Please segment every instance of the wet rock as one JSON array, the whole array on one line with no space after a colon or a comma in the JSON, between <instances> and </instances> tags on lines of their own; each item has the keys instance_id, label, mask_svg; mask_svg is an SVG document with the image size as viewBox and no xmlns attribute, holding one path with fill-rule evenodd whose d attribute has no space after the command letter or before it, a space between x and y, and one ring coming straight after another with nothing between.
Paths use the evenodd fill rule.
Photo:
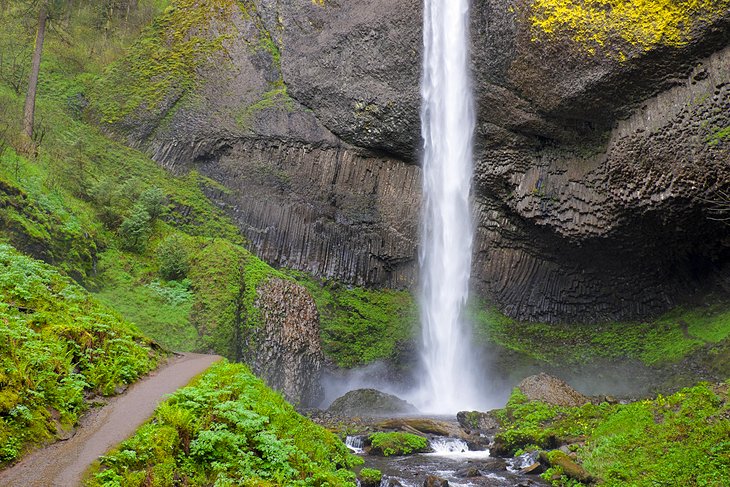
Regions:
<instances>
[{"instance_id":1,"label":"wet rock","mask_svg":"<svg viewBox=\"0 0 730 487\"><path fill-rule=\"evenodd\" d=\"M495 458L493 457L481 462L480 469L484 471L493 472L499 472L507 470L507 463L505 459L501 458Z\"/></svg>"},{"instance_id":2,"label":"wet rock","mask_svg":"<svg viewBox=\"0 0 730 487\"><path fill-rule=\"evenodd\" d=\"M321 368L324 358L319 339L319 317L314 300L304 287L294 282L276 278L268 281L258 289L258 295L255 305L260 311L262 324L252 338L255 343L249 345L249 356L246 361L250 364L254 372L266 381L269 386L281 392L290 403L305 405L315 405L321 400L322 388L320 381Z\"/></svg>"},{"instance_id":3,"label":"wet rock","mask_svg":"<svg viewBox=\"0 0 730 487\"><path fill-rule=\"evenodd\" d=\"M490 454L496 457L506 457L511 456L511 451L505 444L498 440L496 440L489 446Z\"/></svg>"},{"instance_id":4,"label":"wet rock","mask_svg":"<svg viewBox=\"0 0 730 487\"><path fill-rule=\"evenodd\" d=\"M536 375L528 377L521 381L518 387L523 394L525 394L530 401L540 401L557 406L572 407L581 406L590 402L589 398L578 392L563 381L562 380L544 373L541 373Z\"/></svg>"},{"instance_id":5,"label":"wet rock","mask_svg":"<svg viewBox=\"0 0 730 487\"><path fill-rule=\"evenodd\" d=\"M595 478L591 475L582 467L562 451L558 450L555 450L548 453L547 457L551 465L556 467L560 467L565 475L570 478L582 483L589 484L595 481Z\"/></svg>"},{"instance_id":6,"label":"wet rock","mask_svg":"<svg viewBox=\"0 0 730 487\"><path fill-rule=\"evenodd\" d=\"M403 487L402 483L396 479L392 478L388 478L385 482L384 486L381 482L381 487L399 487Z\"/></svg>"},{"instance_id":7,"label":"wet rock","mask_svg":"<svg viewBox=\"0 0 730 487\"><path fill-rule=\"evenodd\" d=\"M413 414L419 412L414 406L396 396L373 389L358 389L347 393L334 401L327 411L338 416L378 416L404 414Z\"/></svg>"},{"instance_id":8,"label":"wet rock","mask_svg":"<svg viewBox=\"0 0 730 487\"><path fill-rule=\"evenodd\" d=\"M444 421L440 421L426 418L397 418L379 422L376 426L381 429L402 430L417 434L427 434L446 437L458 438L462 438L466 437L463 431L452 424Z\"/></svg>"},{"instance_id":9,"label":"wet rock","mask_svg":"<svg viewBox=\"0 0 730 487\"><path fill-rule=\"evenodd\" d=\"M498 421L492 412L466 411L457 412L457 419L461 427L468 431L484 433L498 429L500 425Z\"/></svg>"},{"instance_id":10,"label":"wet rock","mask_svg":"<svg viewBox=\"0 0 730 487\"><path fill-rule=\"evenodd\" d=\"M539 462L535 462L520 469L520 474L526 474L537 475L545 472L546 468L543 464Z\"/></svg>"},{"instance_id":11,"label":"wet rock","mask_svg":"<svg viewBox=\"0 0 730 487\"><path fill-rule=\"evenodd\" d=\"M446 479L433 475L428 475L424 481L423 487L448 487L449 483Z\"/></svg>"},{"instance_id":12,"label":"wet rock","mask_svg":"<svg viewBox=\"0 0 730 487\"><path fill-rule=\"evenodd\" d=\"M460 478L472 478L481 476L481 472L480 472L479 468L473 466L469 466L457 471L456 471L455 475Z\"/></svg>"},{"instance_id":13,"label":"wet rock","mask_svg":"<svg viewBox=\"0 0 730 487\"><path fill-rule=\"evenodd\" d=\"M519 471L522 474L529 474L536 475L545 472L549 463L541 456L542 452L535 450L537 451L528 452L516 457L512 461L512 468Z\"/></svg>"}]
</instances>

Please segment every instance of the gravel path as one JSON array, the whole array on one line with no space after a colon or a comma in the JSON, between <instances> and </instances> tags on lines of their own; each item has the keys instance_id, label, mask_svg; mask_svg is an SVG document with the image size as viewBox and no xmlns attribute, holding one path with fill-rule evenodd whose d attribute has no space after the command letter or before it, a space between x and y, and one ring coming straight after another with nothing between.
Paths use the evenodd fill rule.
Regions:
<instances>
[{"instance_id":1,"label":"gravel path","mask_svg":"<svg viewBox=\"0 0 730 487\"><path fill-rule=\"evenodd\" d=\"M124 394L111 399L107 405L92 411L83 417L74 436L67 440L58 442L32 453L15 466L0 472L0 486L15 487L74 487L80 485L83 473L98 457L134 433L138 427L148 419L165 396L186 385L193 378L222 357L214 355L184 354L172 359L164 366L130 387Z\"/></svg>"}]
</instances>

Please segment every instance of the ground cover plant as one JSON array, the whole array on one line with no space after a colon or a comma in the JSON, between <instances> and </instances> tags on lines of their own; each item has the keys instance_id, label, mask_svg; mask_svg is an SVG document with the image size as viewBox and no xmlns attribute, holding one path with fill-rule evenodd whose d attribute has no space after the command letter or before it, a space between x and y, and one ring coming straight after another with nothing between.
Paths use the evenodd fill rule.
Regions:
<instances>
[{"instance_id":1,"label":"ground cover plant","mask_svg":"<svg viewBox=\"0 0 730 487\"><path fill-rule=\"evenodd\" d=\"M566 445L577 453L577 458L588 473L604 486L644 486L667 485L700 486L723 486L730 476L730 401L728 394L730 383L716 384L702 383L667 396L660 396L627 404L587 404L581 407L570 408L554 406L539 402L531 402L518 390L514 391L506 407L497 413L502 429L495 439L501 450L509 454L520 454L527 450L543 449L550 450ZM583 485L568 476L562 467L553 466L542 476L557 486Z\"/></svg>"},{"instance_id":2,"label":"ground cover plant","mask_svg":"<svg viewBox=\"0 0 730 487\"><path fill-rule=\"evenodd\" d=\"M118 386L131 383L156 366L162 354L137 329L109 308L101 304L80 286L48 265L21 254L7 244L0 244L0 386L0 465L17 459L27 447L54 438L57 426L71 426L85 409L84 395L91 393L112 395Z\"/></svg>"},{"instance_id":3,"label":"ground cover plant","mask_svg":"<svg viewBox=\"0 0 730 487\"><path fill-rule=\"evenodd\" d=\"M189 386L178 391L159 407L151 421L140 428L136 434L103 458L90 477L87 486L110 486L128 485L167 486L177 483L190 486L227 485L262 486L355 486L355 474L349 469L362 463L335 435L298 414L280 395L269 389L243 365L223 362L215 365Z\"/></svg>"}]
</instances>

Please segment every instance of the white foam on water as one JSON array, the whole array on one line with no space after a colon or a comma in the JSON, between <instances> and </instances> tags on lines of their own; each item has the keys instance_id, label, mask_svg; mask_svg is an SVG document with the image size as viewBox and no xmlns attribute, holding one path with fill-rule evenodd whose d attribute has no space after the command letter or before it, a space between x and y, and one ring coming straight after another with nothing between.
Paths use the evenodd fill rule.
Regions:
<instances>
[{"instance_id":1,"label":"white foam on water","mask_svg":"<svg viewBox=\"0 0 730 487\"><path fill-rule=\"evenodd\" d=\"M466 442L460 439L448 438L436 438L430 441L430 445L433 450L435 450L427 455L440 456L444 456L467 459L480 459L489 458L489 450L470 450Z\"/></svg>"}]
</instances>

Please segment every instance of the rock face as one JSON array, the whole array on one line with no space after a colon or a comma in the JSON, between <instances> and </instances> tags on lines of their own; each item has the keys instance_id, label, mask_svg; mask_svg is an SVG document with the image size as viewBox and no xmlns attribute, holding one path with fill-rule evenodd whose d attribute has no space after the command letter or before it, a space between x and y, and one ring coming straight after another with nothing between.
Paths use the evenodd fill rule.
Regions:
<instances>
[{"instance_id":1,"label":"rock face","mask_svg":"<svg viewBox=\"0 0 730 487\"><path fill-rule=\"evenodd\" d=\"M475 185L477 232L474 278L479 294L495 301L506 314L523 320L591 322L647 317L664 311L692 293L705 292L723 283L730 257L730 227L718 219L730 188L730 19L727 0L704 7L674 6L669 23L626 20L592 0L572 5L576 25L568 26L546 0L477 0L472 5L473 70L478 116ZM230 1L229 9L212 12L208 34L224 36L221 52L199 67L197 92L135 115L112 127L172 170L194 168L227 188L209 194L230 212L260 255L272 262L357 284L403 287L411 285L415 276L420 190L419 151L420 3L408 0L368 0L360 2ZM607 15L611 30L594 20ZM630 10L645 18L656 13Z\"/></svg>"},{"instance_id":2,"label":"rock face","mask_svg":"<svg viewBox=\"0 0 730 487\"><path fill-rule=\"evenodd\" d=\"M256 344L248 344L247 349L251 350L253 356L247 359L255 373L266 381L268 385L281 392L289 402L306 406L317 405L323 393L320 381L320 371L324 359L319 340L319 316L313 299L303 287L293 282L280 279L271 279L258 289L258 298L255 305L262 315L260 329L250 335L255 337Z\"/></svg>"},{"instance_id":3,"label":"rock face","mask_svg":"<svg viewBox=\"0 0 730 487\"><path fill-rule=\"evenodd\" d=\"M518 387L523 394L525 394L530 401L539 401L554 405L566 407L576 407L581 406L590 402L590 398L583 395L578 392L563 381L557 378L541 372L540 374L528 377L521 381Z\"/></svg>"},{"instance_id":4,"label":"rock face","mask_svg":"<svg viewBox=\"0 0 730 487\"><path fill-rule=\"evenodd\" d=\"M403 414L415 414L419 411L411 404L395 396L373 389L359 389L350 392L335 400L328 409L328 412L340 416L379 416Z\"/></svg>"}]
</instances>

